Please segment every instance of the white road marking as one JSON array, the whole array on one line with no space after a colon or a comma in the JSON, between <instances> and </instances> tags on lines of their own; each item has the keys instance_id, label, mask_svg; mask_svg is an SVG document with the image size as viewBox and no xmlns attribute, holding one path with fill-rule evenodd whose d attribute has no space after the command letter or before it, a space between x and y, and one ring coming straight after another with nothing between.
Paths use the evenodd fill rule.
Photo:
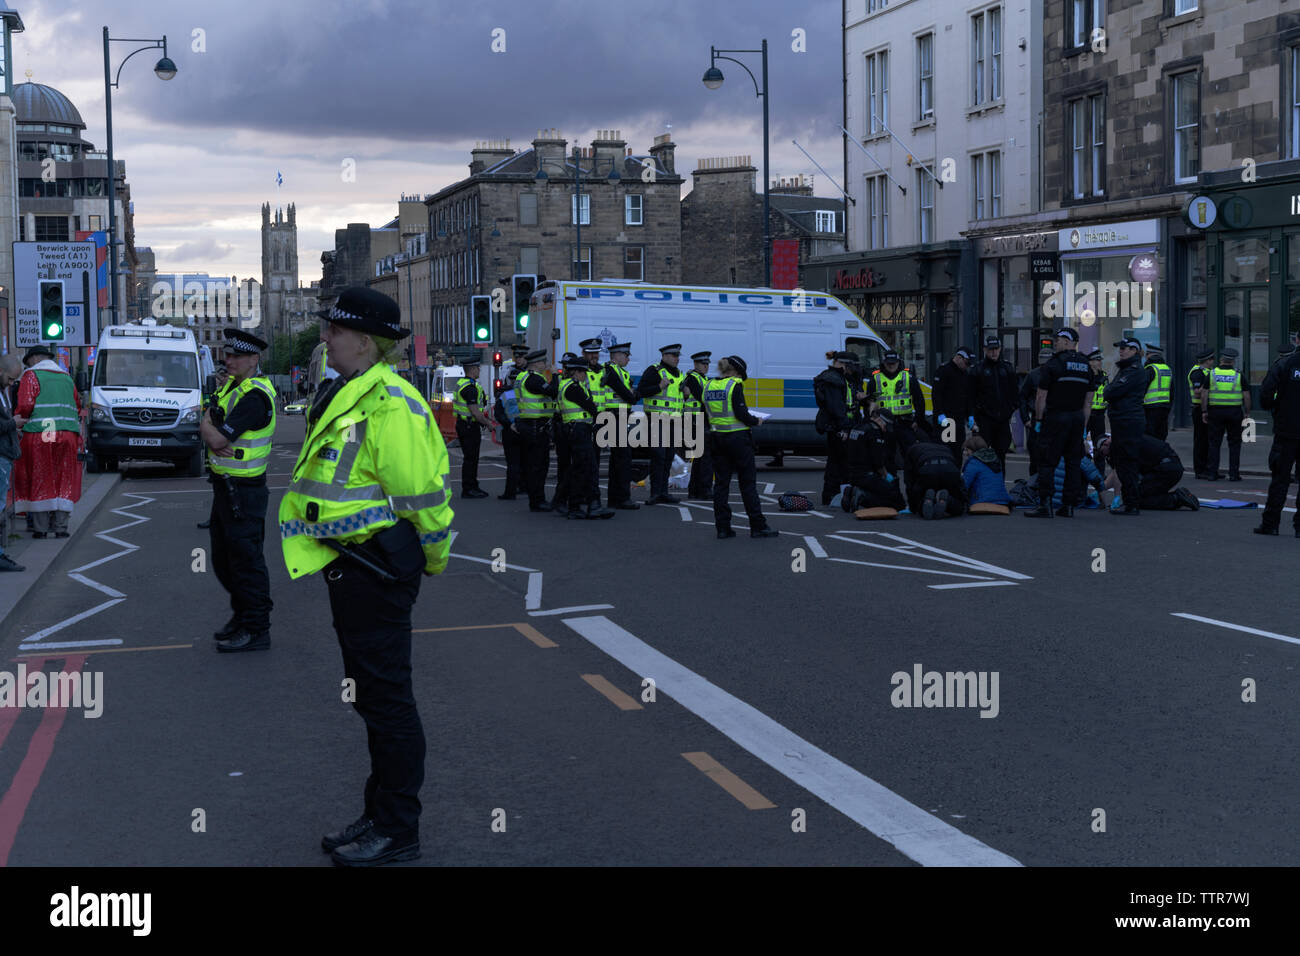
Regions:
<instances>
[{"instance_id":1,"label":"white road marking","mask_svg":"<svg viewBox=\"0 0 1300 956\"><path fill-rule=\"evenodd\" d=\"M1020 866L1019 862L948 824L822 750L734 696L651 647L603 616L567 619L564 623L637 675L653 676L658 689L795 783L832 806L916 862L931 866Z\"/></svg>"},{"instance_id":2,"label":"white road marking","mask_svg":"<svg viewBox=\"0 0 1300 956\"><path fill-rule=\"evenodd\" d=\"M803 537L807 543L814 556L820 558L827 558L827 553L821 545L815 536L808 535Z\"/></svg>"},{"instance_id":3,"label":"white road marking","mask_svg":"<svg viewBox=\"0 0 1300 956\"><path fill-rule=\"evenodd\" d=\"M547 610L530 611L529 616L548 616L594 610L612 609L614 605L602 604L597 605L577 606Z\"/></svg>"},{"instance_id":4,"label":"white road marking","mask_svg":"<svg viewBox=\"0 0 1300 956\"><path fill-rule=\"evenodd\" d=\"M70 572L68 576L77 581L101 592L110 597L119 598L126 598L125 594L110 587L99 583L78 573Z\"/></svg>"},{"instance_id":5,"label":"white road marking","mask_svg":"<svg viewBox=\"0 0 1300 956\"><path fill-rule=\"evenodd\" d=\"M765 482L762 494L771 495L775 494L774 487L775 489L774 482Z\"/></svg>"},{"instance_id":6,"label":"white road marking","mask_svg":"<svg viewBox=\"0 0 1300 956\"><path fill-rule=\"evenodd\" d=\"M681 517L681 521L688 522L692 521L690 509L682 505L677 505Z\"/></svg>"},{"instance_id":7,"label":"white road marking","mask_svg":"<svg viewBox=\"0 0 1300 956\"><path fill-rule=\"evenodd\" d=\"M960 583L951 584L929 585L928 588L933 589L950 589L1001 586L1016 586L1016 583L1011 581L984 581L982 582Z\"/></svg>"},{"instance_id":8,"label":"white road marking","mask_svg":"<svg viewBox=\"0 0 1300 956\"><path fill-rule=\"evenodd\" d=\"M40 644L20 644L18 649L22 651L33 650L54 650L98 646L114 646L123 644L122 639L102 639L98 640L63 642Z\"/></svg>"},{"instance_id":9,"label":"white road marking","mask_svg":"<svg viewBox=\"0 0 1300 956\"><path fill-rule=\"evenodd\" d=\"M1032 580L1032 577L1002 568L973 558L969 558L928 545L885 532L859 531L845 531L840 534L832 535L833 538L889 551L899 551L904 548L907 556L963 567L1017 580ZM844 537L842 535L855 535L877 537L901 543L901 547L897 544L886 544L875 541Z\"/></svg>"},{"instance_id":10,"label":"white road marking","mask_svg":"<svg viewBox=\"0 0 1300 956\"><path fill-rule=\"evenodd\" d=\"M832 558L828 560L844 563L895 570L908 571L945 576L967 578L975 580L986 581L990 579L978 575L964 574L959 572L943 571L936 569L911 567L841 558Z\"/></svg>"},{"instance_id":11,"label":"white road marking","mask_svg":"<svg viewBox=\"0 0 1300 956\"><path fill-rule=\"evenodd\" d=\"M477 563L489 564L490 565L496 563L491 559L478 558L471 556L453 553L449 553L449 557L452 557ZM506 563L504 566L508 569L532 573L538 570Z\"/></svg>"},{"instance_id":12,"label":"white road marking","mask_svg":"<svg viewBox=\"0 0 1300 956\"><path fill-rule=\"evenodd\" d=\"M106 609L122 602L125 597L105 602L21 639L23 643L37 642L50 635L90 617Z\"/></svg>"},{"instance_id":13,"label":"white road marking","mask_svg":"<svg viewBox=\"0 0 1300 956\"><path fill-rule=\"evenodd\" d=\"M541 599L543 579L543 573L539 571L534 571L529 574L526 596L526 610L535 610L541 608Z\"/></svg>"},{"instance_id":14,"label":"white road marking","mask_svg":"<svg viewBox=\"0 0 1300 956\"><path fill-rule=\"evenodd\" d=\"M1187 613L1173 612L1171 616L1175 616L1238 631L1266 637L1289 643L1300 645L1300 639L1266 631Z\"/></svg>"}]
</instances>

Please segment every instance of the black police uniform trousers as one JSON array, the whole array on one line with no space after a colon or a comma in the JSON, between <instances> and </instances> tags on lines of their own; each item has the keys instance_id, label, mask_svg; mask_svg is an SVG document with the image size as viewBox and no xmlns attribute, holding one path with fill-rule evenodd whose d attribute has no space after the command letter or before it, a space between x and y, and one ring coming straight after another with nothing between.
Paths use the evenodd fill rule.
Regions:
<instances>
[{"instance_id":1,"label":"black police uniform trousers","mask_svg":"<svg viewBox=\"0 0 1300 956\"><path fill-rule=\"evenodd\" d=\"M1040 446L1040 438L1039 433L1035 431L1034 426L1035 422L1032 418L1026 421L1022 415L1022 421L1024 428L1026 451L1029 459L1028 468L1031 475L1039 472L1041 467Z\"/></svg>"},{"instance_id":2,"label":"black police uniform trousers","mask_svg":"<svg viewBox=\"0 0 1300 956\"><path fill-rule=\"evenodd\" d=\"M254 478L231 478L228 486L226 478L214 473L212 477L214 493L210 519L210 534L212 563L217 579L230 595L231 607L238 625L249 632L260 633L269 629L272 606L269 575L263 552L268 494L265 476Z\"/></svg>"},{"instance_id":3,"label":"black police uniform trousers","mask_svg":"<svg viewBox=\"0 0 1300 956\"><path fill-rule=\"evenodd\" d=\"M1139 453L1144 432L1144 421L1117 422L1112 419L1112 460L1121 485L1121 495L1125 509L1139 510L1140 489Z\"/></svg>"},{"instance_id":4,"label":"black police uniform trousers","mask_svg":"<svg viewBox=\"0 0 1300 956\"><path fill-rule=\"evenodd\" d=\"M1262 521L1264 527L1275 528L1279 526L1293 471L1298 471L1297 466L1300 461L1300 438L1292 438L1275 436L1270 451L1268 461L1272 477L1270 483ZM1293 526L1300 530L1300 491L1298 489L1296 503L1297 510L1293 520Z\"/></svg>"},{"instance_id":5,"label":"black police uniform trousers","mask_svg":"<svg viewBox=\"0 0 1300 956\"><path fill-rule=\"evenodd\" d=\"M920 464L913 480L907 482L907 497L909 509L916 515L921 515L926 490L944 490L948 492L948 502L947 513L951 516L963 515L965 511L966 493L960 470L955 461L945 458L941 459L937 458Z\"/></svg>"},{"instance_id":6,"label":"black police uniform trousers","mask_svg":"<svg viewBox=\"0 0 1300 956\"><path fill-rule=\"evenodd\" d=\"M1080 463L1083 451L1084 416L1081 410L1070 411L1049 409L1045 411L1038 443L1038 494L1041 501L1050 505L1054 492L1054 475L1057 463L1064 457L1065 463L1064 487L1062 491L1062 504L1071 506L1079 503L1082 486Z\"/></svg>"},{"instance_id":7,"label":"black police uniform trousers","mask_svg":"<svg viewBox=\"0 0 1300 956\"><path fill-rule=\"evenodd\" d=\"M709 436L704 423L703 412L695 411L686 414L697 416L693 419L698 445L698 456L692 459L688 489L688 495L693 498L711 498L713 493L714 475Z\"/></svg>"},{"instance_id":8,"label":"black police uniform trousers","mask_svg":"<svg viewBox=\"0 0 1300 956\"><path fill-rule=\"evenodd\" d=\"M1219 468L1222 443L1226 433L1228 447L1229 475L1235 478L1239 473L1244 415L1240 406L1209 406L1207 470L1210 475L1217 478L1221 476Z\"/></svg>"},{"instance_id":9,"label":"black police uniform trousers","mask_svg":"<svg viewBox=\"0 0 1300 956\"><path fill-rule=\"evenodd\" d=\"M553 438L556 461L557 490L553 503L562 504L558 493L559 487L562 483L567 487L566 480L571 463L572 447L560 416L556 415L550 419L550 432Z\"/></svg>"},{"instance_id":10,"label":"black police uniform trousers","mask_svg":"<svg viewBox=\"0 0 1300 956\"><path fill-rule=\"evenodd\" d=\"M848 482L848 468L846 443L835 430L826 433L827 447L827 459L824 474L822 496L822 505L829 505L832 499L841 492L841 487Z\"/></svg>"},{"instance_id":11,"label":"black police uniform trousers","mask_svg":"<svg viewBox=\"0 0 1300 956\"><path fill-rule=\"evenodd\" d=\"M1178 486L1185 472L1181 464L1175 467L1164 465L1156 470L1141 475L1138 494L1138 504L1141 509L1160 510L1178 510L1179 500L1172 492Z\"/></svg>"},{"instance_id":12,"label":"black police uniform trousers","mask_svg":"<svg viewBox=\"0 0 1300 956\"><path fill-rule=\"evenodd\" d=\"M1202 420L1199 403L1195 403L1192 410L1193 434L1193 471L1196 478L1209 473L1208 457L1209 437L1209 425Z\"/></svg>"},{"instance_id":13,"label":"black police uniform trousers","mask_svg":"<svg viewBox=\"0 0 1300 956\"><path fill-rule=\"evenodd\" d=\"M720 531L731 530L732 510L728 502L732 475L737 475L741 495L750 524L750 532L765 530L768 526L762 511L756 485L755 443L750 428L727 432L710 432L715 479L713 497L716 529Z\"/></svg>"},{"instance_id":14,"label":"black police uniform trousers","mask_svg":"<svg viewBox=\"0 0 1300 956\"><path fill-rule=\"evenodd\" d=\"M595 486L596 450L593 434L593 426L588 422L576 421L561 425L570 451L569 463L563 482L563 490L557 485L555 500L557 507L562 506L571 511L576 512L593 503L592 490ZM600 499L597 489L596 504Z\"/></svg>"},{"instance_id":15,"label":"black police uniform trousers","mask_svg":"<svg viewBox=\"0 0 1300 956\"><path fill-rule=\"evenodd\" d=\"M516 496L520 488L522 475L522 438L516 434L511 426L502 426L502 444L507 468L504 495L508 497Z\"/></svg>"},{"instance_id":16,"label":"black police uniform trousers","mask_svg":"<svg viewBox=\"0 0 1300 956\"><path fill-rule=\"evenodd\" d=\"M364 814L375 821L376 832L403 842L417 839L421 805L418 794L424 779L426 743L412 685L411 649L412 609L420 589L421 575L394 583L385 583L373 572L339 558L324 569L335 628L343 660L344 676L355 681L354 709L365 721L371 766L364 790Z\"/></svg>"},{"instance_id":17,"label":"black police uniform trousers","mask_svg":"<svg viewBox=\"0 0 1300 956\"><path fill-rule=\"evenodd\" d=\"M1146 419L1146 433L1163 441L1167 440L1169 426L1170 404L1165 403L1143 405Z\"/></svg>"},{"instance_id":18,"label":"black police uniform trousers","mask_svg":"<svg viewBox=\"0 0 1300 956\"><path fill-rule=\"evenodd\" d=\"M546 503L546 481L550 465L550 417L545 418L521 418L517 420L520 430L523 452L523 463L525 484L531 507L536 507Z\"/></svg>"},{"instance_id":19,"label":"black police uniform trousers","mask_svg":"<svg viewBox=\"0 0 1300 956\"><path fill-rule=\"evenodd\" d=\"M989 444L997 456L1002 466L1003 475L1006 475L1006 457L1012 443L1012 438L1009 419L999 420L988 416L976 414L975 420L980 434Z\"/></svg>"},{"instance_id":20,"label":"black police uniform trousers","mask_svg":"<svg viewBox=\"0 0 1300 956\"><path fill-rule=\"evenodd\" d=\"M654 498L668 494L668 482L676 449L670 448L651 446L650 451L650 495ZM662 435L667 437L668 431L667 416L647 411L648 422L649 436Z\"/></svg>"},{"instance_id":21,"label":"black police uniform trousers","mask_svg":"<svg viewBox=\"0 0 1300 956\"><path fill-rule=\"evenodd\" d=\"M462 494L472 490L479 490L478 469L482 438L480 425L476 421L458 417L456 421L456 430L463 456L461 490Z\"/></svg>"},{"instance_id":22,"label":"black police uniform trousers","mask_svg":"<svg viewBox=\"0 0 1300 956\"><path fill-rule=\"evenodd\" d=\"M1088 437L1092 440L1094 449L1093 456L1093 462L1104 477L1106 470L1106 456L1099 451L1097 447L1106 431L1106 413L1104 409L1093 409L1088 417L1087 426Z\"/></svg>"},{"instance_id":23,"label":"black police uniform trousers","mask_svg":"<svg viewBox=\"0 0 1300 956\"><path fill-rule=\"evenodd\" d=\"M620 428L617 420L618 406L609 411L615 417L613 423L615 442L609 453L607 496L607 502L610 508L631 500L630 489L632 466L632 450L627 441L627 431L625 426ZM625 415L631 415L629 408Z\"/></svg>"}]
</instances>

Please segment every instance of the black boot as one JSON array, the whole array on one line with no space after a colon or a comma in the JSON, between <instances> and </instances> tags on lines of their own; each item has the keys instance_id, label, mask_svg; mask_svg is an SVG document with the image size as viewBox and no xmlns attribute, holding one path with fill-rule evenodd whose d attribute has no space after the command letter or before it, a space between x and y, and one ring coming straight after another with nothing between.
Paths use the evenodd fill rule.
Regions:
<instances>
[{"instance_id":1,"label":"black boot","mask_svg":"<svg viewBox=\"0 0 1300 956\"><path fill-rule=\"evenodd\" d=\"M1072 518L1074 515L1074 505L1067 505L1063 503L1055 512L1055 517Z\"/></svg>"},{"instance_id":2,"label":"black boot","mask_svg":"<svg viewBox=\"0 0 1300 956\"><path fill-rule=\"evenodd\" d=\"M1050 499L1045 500L1040 498L1040 503L1038 507L1031 511L1025 512L1025 517L1038 518L1051 518L1053 515L1050 505Z\"/></svg>"}]
</instances>

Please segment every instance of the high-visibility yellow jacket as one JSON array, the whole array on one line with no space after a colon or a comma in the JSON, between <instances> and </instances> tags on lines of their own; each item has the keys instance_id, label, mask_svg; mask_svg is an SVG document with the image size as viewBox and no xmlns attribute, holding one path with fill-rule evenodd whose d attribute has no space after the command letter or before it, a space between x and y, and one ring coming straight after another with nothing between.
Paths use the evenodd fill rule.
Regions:
<instances>
[{"instance_id":1,"label":"high-visibility yellow jacket","mask_svg":"<svg viewBox=\"0 0 1300 956\"><path fill-rule=\"evenodd\" d=\"M415 525L424 551L426 573L442 573L448 561L452 512L447 491L449 460L440 430L422 396L384 363L378 363L342 386L316 422L310 422L290 484L278 513L283 555L292 579L319 571L339 555L321 541L328 537L343 543L361 543L405 517Z\"/></svg>"},{"instance_id":2,"label":"high-visibility yellow jacket","mask_svg":"<svg viewBox=\"0 0 1300 956\"><path fill-rule=\"evenodd\" d=\"M269 460L276 423L276 398L274 388L270 381L264 377L245 379L237 384L234 378L229 379L218 393L215 400L224 415L228 415L250 391L261 390L270 402L271 414L268 425L261 429L245 431L230 442L230 448L236 452L236 457L223 457L208 451L208 465L213 473L243 478L259 477L265 474Z\"/></svg>"}]
</instances>

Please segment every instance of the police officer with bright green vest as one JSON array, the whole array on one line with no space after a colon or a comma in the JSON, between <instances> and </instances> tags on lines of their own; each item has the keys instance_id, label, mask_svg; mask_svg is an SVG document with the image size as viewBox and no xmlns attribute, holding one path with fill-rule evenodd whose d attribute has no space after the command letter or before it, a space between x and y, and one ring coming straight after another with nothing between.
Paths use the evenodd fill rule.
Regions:
<instances>
[{"instance_id":1,"label":"police officer with bright green vest","mask_svg":"<svg viewBox=\"0 0 1300 956\"><path fill-rule=\"evenodd\" d=\"M263 550L268 496L266 477L276 422L276 396L273 384L259 373L260 354L267 346L267 342L239 328L223 329L228 378L216 394L199 430L208 450L208 464L214 491L209 526L212 564L218 580L229 594L232 614L226 625L214 634L219 652L244 652L270 649L269 629L272 606L269 577Z\"/></svg>"},{"instance_id":2,"label":"police officer with bright green vest","mask_svg":"<svg viewBox=\"0 0 1300 956\"><path fill-rule=\"evenodd\" d=\"M456 421L456 431L462 453L462 478L461 497L471 499L488 498L487 492L482 490L478 482L478 468L481 449L483 427L492 427L485 413L487 397L477 378L482 360L476 354L462 362L464 373L455 386L453 394L453 410Z\"/></svg>"},{"instance_id":3,"label":"police officer with bright green vest","mask_svg":"<svg viewBox=\"0 0 1300 956\"><path fill-rule=\"evenodd\" d=\"M762 425L762 420L749 412L744 396L743 382L747 376L747 365L739 356L727 356L718 361L718 378L709 380L703 392L702 404L712 446L712 458L715 477L713 502L717 537L723 539L735 537L735 532L731 527L732 511L729 504L731 476L737 474L741 494L750 524L750 536L757 538L777 537L779 532L769 527L763 514L756 486L755 446L750 427Z\"/></svg>"},{"instance_id":4,"label":"police officer with bright green vest","mask_svg":"<svg viewBox=\"0 0 1300 956\"><path fill-rule=\"evenodd\" d=\"M558 379L549 380L543 372L548 354L546 349L538 349L525 354L525 371L518 376L515 387L519 416L516 422L522 441L522 456L521 467L529 499L530 512L550 512L553 508L546 500L546 480L550 464L551 431Z\"/></svg>"},{"instance_id":5,"label":"police officer with bright green vest","mask_svg":"<svg viewBox=\"0 0 1300 956\"><path fill-rule=\"evenodd\" d=\"M1172 369L1165 363L1163 348L1149 343L1146 348L1146 361L1144 367L1147 378L1147 388L1143 401L1146 424L1145 433L1163 441L1167 440L1171 399L1171 390L1173 379Z\"/></svg>"},{"instance_id":6,"label":"police officer with bright green vest","mask_svg":"<svg viewBox=\"0 0 1300 956\"><path fill-rule=\"evenodd\" d=\"M1214 364L1215 350L1211 348L1203 350L1195 356L1195 362L1188 374L1188 382L1193 428L1193 465L1194 474L1197 479L1204 479L1208 473L1208 425L1201 415L1202 396L1204 391L1208 389Z\"/></svg>"},{"instance_id":7,"label":"police officer with bright green vest","mask_svg":"<svg viewBox=\"0 0 1300 956\"><path fill-rule=\"evenodd\" d=\"M682 392L683 374L678 368L682 345L675 343L660 348L661 361L651 365L644 371L638 384L638 393L648 416L680 416L684 405ZM680 499L668 494L668 478L677 448L656 447L662 442L653 442L650 450L651 464L650 478L652 495L646 504L675 503ZM669 424L665 421L653 422L648 424L651 436L670 434Z\"/></svg>"},{"instance_id":8,"label":"police officer with bright green vest","mask_svg":"<svg viewBox=\"0 0 1300 956\"><path fill-rule=\"evenodd\" d=\"M1090 370L1096 383L1087 424L1087 432L1093 444L1093 461L1100 472L1105 476L1106 466L1106 456L1099 449L1102 436L1106 434L1106 410L1108 404L1103 391L1109 382L1109 375L1103 370L1104 352L1098 348L1088 353L1087 357Z\"/></svg>"},{"instance_id":9,"label":"police officer with bright green vest","mask_svg":"<svg viewBox=\"0 0 1300 956\"><path fill-rule=\"evenodd\" d=\"M918 377L909 369L903 367L898 352L889 349L883 355L881 368L873 372L867 390L867 401L877 403L882 409L890 412L894 418L894 437L898 451L905 454L908 448L919 439L915 427L917 422L925 420L925 401Z\"/></svg>"},{"instance_id":10,"label":"police officer with bright green vest","mask_svg":"<svg viewBox=\"0 0 1300 956\"><path fill-rule=\"evenodd\" d=\"M702 396L708 381L708 374L711 364L711 351L701 351L691 355L694 368L686 373L683 385L684 415L689 416L703 415ZM688 489L688 497L693 500L712 500L713 471L707 432L701 434L699 453L692 461Z\"/></svg>"},{"instance_id":11,"label":"police officer with bright green vest","mask_svg":"<svg viewBox=\"0 0 1300 956\"><path fill-rule=\"evenodd\" d=\"M590 338L580 343L583 358L588 364L586 385L590 396L598 410L597 419L593 427L592 443L594 458L594 466L589 477L589 493L593 503L598 509L601 498L599 484L601 449L596 443L597 430L602 420L599 413L613 411L615 404L613 395L604 384L605 369L600 361L600 353L604 345L600 338Z\"/></svg>"},{"instance_id":12,"label":"police officer with bright green vest","mask_svg":"<svg viewBox=\"0 0 1300 956\"><path fill-rule=\"evenodd\" d=\"M593 502L591 491L595 484L594 472L596 465L594 432L599 406L589 391L590 365L585 358L573 356L563 362L564 379L558 388L557 399L562 428L566 435L570 452L569 466L556 490L555 507L557 514L563 514L569 519L606 519L615 515L613 510L600 507L599 495Z\"/></svg>"},{"instance_id":13,"label":"police officer with bright green vest","mask_svg":"<svg viewBox=\"0 0 1300 956\"><path fill-rule=\"evenodd\" d=\"M1218 365L1209 375L1209 387L1203 390L1201 408L1202 419L1208 426L1207 480L1221 480L1219 468L1221 447L1226 432L1228 442L1229 462L1229 481L1242 481L1239 471L1244 417L1250 412L1250 391L1244 384L1241 372L1233 366L1239 354L1235 348L1224 348L1221 353Z\"/></svg>"},{"instance_id":14,"label":"police officer with bright green vest","mask_svg":"<svg viewBox=\"0 0 1300 956\"><path fill-rule=\"evenodd\" d=\"M605 365L603 384L612 401L611 414L615 416L611 426L615 438L610 452L608 485L606 502L608 507L617 510L636 510L640 507L638 503L631 501L630 490L632 459L632 450L628 442L627 421L638 398L631 374L625 369L630 361L631 343L614 343L609 346L610 361Z\"/></svg>"},{"instance_id":15,"label":"police officer with bright green vest","mask_svg":"<svg viewBox=\"0 0 1300 956\"><path fill-rule=\"evenodd\" d=\"M390 367L409 331L400 327L400 311L393 299L365 286L345 288L332 309L320 313L329 366L340 374L316 399L307 417L305 437L278 515L284 562L292 579L323 571L352 705L365 722L371 763L360 816L354 823L325 835L320 844L338 866L370 866L419 856L420 789L424 779L425 737L412 689L411 614L423 576L441 574L448 563L453 512L449 500L449 458L437 423L420 392Z\"/></svg>"}]
</instances>

